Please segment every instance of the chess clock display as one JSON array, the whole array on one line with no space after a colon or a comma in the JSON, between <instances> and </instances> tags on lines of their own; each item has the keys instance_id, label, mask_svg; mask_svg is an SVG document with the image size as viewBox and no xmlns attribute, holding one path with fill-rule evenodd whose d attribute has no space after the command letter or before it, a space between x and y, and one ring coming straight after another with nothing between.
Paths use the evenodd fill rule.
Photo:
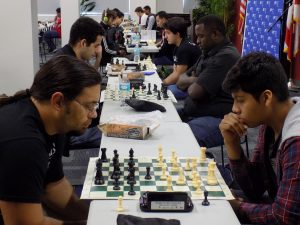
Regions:
<instances>
[{"instance_id":1,"label":"chess clock display","mask_svg":"<svg viewBox=\"0 0 300 225\"><path fill-rule=\"evenodd\" d=\"M190 212L193 210L194 206L191 199L186 192L149 192L149 191L143 193L140 198L140 209L145 212Z\"/></svg>"}]
</instances>

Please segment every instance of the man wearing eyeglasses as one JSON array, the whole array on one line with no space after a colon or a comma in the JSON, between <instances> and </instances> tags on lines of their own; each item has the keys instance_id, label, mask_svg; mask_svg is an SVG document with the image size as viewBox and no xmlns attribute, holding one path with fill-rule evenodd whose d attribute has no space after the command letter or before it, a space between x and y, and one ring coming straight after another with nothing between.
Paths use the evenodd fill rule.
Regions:
<instances>
[{"instance_id":1,"label":"man wearing eyeglasses","mask_svg":"<svg viewBox=\"0 0 300 225\"><path fill-rule=\"evenodd\" d=\"M100 97L101 85L101 78L94 68L81 60L68 56L59 56L53 58L46 63L35 76L31 88L24 91L20 91L11 97L1 96L0 101L0 224L19 225L37 225L86 224L89 206L77 197L68 181L64 176L62 165L62 153L65 147L65 134L83 134L97 115L96 111Z\"/></svg>"}]
</instances>

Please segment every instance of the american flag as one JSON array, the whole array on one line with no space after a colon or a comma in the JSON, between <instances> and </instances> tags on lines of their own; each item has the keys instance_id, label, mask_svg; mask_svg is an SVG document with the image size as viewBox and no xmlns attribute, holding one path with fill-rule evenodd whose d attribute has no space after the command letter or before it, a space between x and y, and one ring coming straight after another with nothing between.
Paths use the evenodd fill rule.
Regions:
<instances>
[{"instance_id":1,"label":"american flag","mask_svg":"<svg viewBox=\"0 0 300 225\"><path fill-rule=\"evenodd\" d=\"M284 48L284 52L288 54L287 55L288 60L290 60L298 54L300 50L300 0L293 0L293 4L289 7L286 25L286 30Z\"/></svg>"},{"instance_id":2,"label":"american flag","mask_svg":"<svg viewBox=\"0 0 300 225\"><path fill-rule=\"evenodd\" d=\"M240 5L240 14L239 14L240 16L238 29L238 33L241 35L243 32L244 24L246 13L247 0L241 0Z\"/></svg>"}]
</instances>

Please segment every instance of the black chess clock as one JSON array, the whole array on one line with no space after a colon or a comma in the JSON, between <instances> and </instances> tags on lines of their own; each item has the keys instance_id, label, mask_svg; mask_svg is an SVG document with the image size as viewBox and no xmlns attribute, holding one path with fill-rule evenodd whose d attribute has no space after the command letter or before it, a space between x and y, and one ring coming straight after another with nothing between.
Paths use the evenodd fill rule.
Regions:
<instances>
[{"instance_id":1,"label":"black chess clock","mask_svg":"<svg viewBox=\"0 0 300 225\"><path fill-rule=\"evenodd\" d=\"M145 212L190 212L193 210L194 206L191 199L186 192L145 192L141 195L140 200L140 209Z\"/></svg>"}]
</instances>

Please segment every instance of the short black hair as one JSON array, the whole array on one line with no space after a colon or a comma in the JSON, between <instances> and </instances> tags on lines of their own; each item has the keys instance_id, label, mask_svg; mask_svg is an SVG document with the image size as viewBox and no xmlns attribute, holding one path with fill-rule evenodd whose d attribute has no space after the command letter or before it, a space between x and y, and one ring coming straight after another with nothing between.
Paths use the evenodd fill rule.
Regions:
<instances>
[{"instance_id":1,"label":"short black hair","mask_svg":"<svg viewBox=\"0 0 300 225\"><path fill-rule=\"evenodd\" d=\"M146 7L145 5L143 9L146 10L151 11L151 7L148 5L146 5Z\"/></svg>"},{"instance_id":2,"label":"short black hair","mask_svg":"<svg viewBox=\"0 0 300 225\"><path fill-rule=\"evenodd\" d=\"M137 7L135 10L135 12L144 12L142 8L143 7Z\"/></svg>"},{"instance_id":3,"label":"short black hair","mask_svg":"<svg viewBox=\"0 0 300 225\"><path fill-rule=\"evenodd\" d=\"M181 38L185 38L187 35L187 29L191 24L191 22L189 21L187 21L180 17L173 17L169 19L168 20L164 25L164 29L170 30L172 33L176 34L177 32L179 33Z\"/></svg>"},{"instance_id":4,"label":"short black hair","mask_svg":"<svg viewBox=\"0 0 300 225\"><path fill-rule=\"evenodd\" d=\"M226 28L224 23L218 16L212 15L202 16L197 22L197 25L204 24L205 29L208 29L210 32L215 30L219 31L224 37L226 34Z\"/></svg>"},{"instance_id":5,"label":"short black hair","mask_svg":"<svg viewBox=\"0 0 300 225\"><path fill-rule=\"evenodd\" d=\"M60 7L56 9L57 14L58 13L61 13L61 8Z\"/></svg>"},{"instance_id":6,"label":"short black hair","mask_svg":"<svg viewBox=\"0 0 300 225\"><path fill-rule=\"evenodd\" d=\"M254 52L245 56L238 61L231 69L228 73L223 83L223 89L228 92L232 93L231 92L239 90L249 93L258 101L261 93L266 90L270 90L277 97L278 101L282 102L288 99L289 95L287 83L287 76L281 63L273 56L269 54L262 52Z\"/></svg>"},{"instance_id":7,"label":"short black hair","mask_svg":"<svg viewBox=\"0 0 300 225\"><path fill-rule=\"evenodd\" d=\"M123 18L124 17L124 13L117 8L115 8L112 10L116 12L116 16L119 18Z\"/></svg>"},{"instance_id":8,"label":"short black hair","mask_svg":"<svg viewBox=\"0 0 300 225\"><path fill-rule=\"evenodd\" d=\"M74 45L79 41L83 39L86 39L88 45L96 41L98 35L103 36L104 34L104 30L100 24L93 19L88 17L80 17L80 18L76 20L74 24L72 26L70 32L69 44Z\"/></svg>"},{"instance_id":9,"label":"short black hair","mask_svg":"<svg viewBox=\"0 0 300 225\"><path fill-rule=\"evenodd\" d=\"M163 18L168 19L169 17L169 15L165 12L167 11L160 11L155 15L159 17L159 18Z\"/></svg>"}]
</instances>

